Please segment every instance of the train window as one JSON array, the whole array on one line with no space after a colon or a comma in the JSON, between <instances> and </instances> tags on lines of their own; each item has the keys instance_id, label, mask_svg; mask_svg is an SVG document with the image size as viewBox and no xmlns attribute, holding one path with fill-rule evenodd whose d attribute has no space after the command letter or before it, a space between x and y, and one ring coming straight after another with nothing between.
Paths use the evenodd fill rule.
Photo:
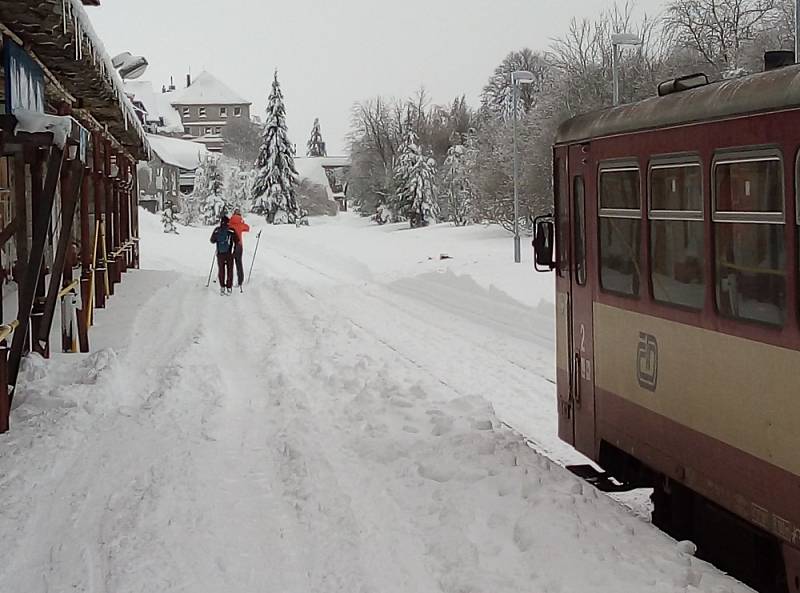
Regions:
<instances>
[{"instance_id":1,"label":"train window","mask_svg":"<svg viewBox=\"0 0 800 593\"><path fill-rule=\"evenodd\" d=\"M558 275L563 277L568 270L569 266L569 238L570 226L568 197L566 194L566 160L557 157L555 165L555 177L554 182L556 190L557 232L558 264ZM565 181L562 185L562 179Z\"/></svg>"},{"instance_id":2,"label":"train window","mask_svg":"<svg viewBox=\"0 0 800 593\"><path fill-rule=\"evenodd\" d=\"M638 296L640 280L641 234L641 204L638 166L621 166L601 169L599 177L599 203L600 283L604 290L630 296Z\"/></svg>"},{"instance_id":3,"label":"train window","mask_svg":"<svg viewBox=\"0 0 800 593\"><path fill-rule=\"evenodd\" d=\"M583 287L586 283L587 276L586 263L586 245L585 210L585 187L582 175L574 178L573 192L575 224L575 271L577 284Z\"/></svg>"},{"instance_id":4,"label":"train window","mask_svg":"<svg viewBox=\"0 0 800 593\"><path fill-rule=\"evenodd\" d=\"M716 290L717 306L720 313L725 316L782 326L786 317L786 261L784 229L785 216L782 160L778 153L768 153L753 157L745 153L718 159L714 166L715 213L713 218L715 226Z\"/></svg>"},{"instance_id":5,"label":"train window","mask_svg":"<svg viewBox=\"0 0 800 593\"><path fill-rule=\"evenodd\" d=\"M703 210L702 168L699 162L673 162L654 163L649 170L651 247L651 278L654 299L660 302L697 309L703 308L705 290L704 265L705 261Z\"/></svg>"}]
</instances>

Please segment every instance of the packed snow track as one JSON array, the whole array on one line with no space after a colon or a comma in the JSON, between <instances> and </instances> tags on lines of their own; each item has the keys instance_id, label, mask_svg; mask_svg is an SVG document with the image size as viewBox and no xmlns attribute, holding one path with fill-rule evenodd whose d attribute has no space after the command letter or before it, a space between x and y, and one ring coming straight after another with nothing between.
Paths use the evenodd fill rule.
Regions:
<instances>
[{"instance_id":1,"label":"packed snow track","mask_svg":"<svg viewBox=\"0 0 800 593\"><path fill-rule=\"evenodd\" d=\"M204 287L211 255L207 230L182 229L179 236L159 234L157 222L143 214L143 270L135 272L98 318L93 356L27 360L9 434L0 437L0 591L7 593L83 592L94 593L401 593L742 592L748 589L716 571L624 507L579 480L558 464L575 458L554 436L552 320L543 308L502 293L474 267L443 268L435 258L390 274L376 273L375 262L341 252L373 231L351 218L303 229L265 228L253 278L243 295L220 296L215 285ZM397 232L390 241L410 242L392 257L410 257L419 240L440 241L435 228L417 235ZM486 230L463 237L465 245Z\"/></svg>"}]
</instances>

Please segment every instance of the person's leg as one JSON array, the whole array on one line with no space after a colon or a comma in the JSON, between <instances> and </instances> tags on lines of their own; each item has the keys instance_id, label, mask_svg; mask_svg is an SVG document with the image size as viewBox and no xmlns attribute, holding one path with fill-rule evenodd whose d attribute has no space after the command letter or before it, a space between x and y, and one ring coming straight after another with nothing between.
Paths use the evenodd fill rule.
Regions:
<instances>
[{"instance_id":1,"label":"person's leg","mask_svg":"<svg viewBox=\"0 0 800 593\"><path fill-rule=\"evenodd\" d=\"M226 288L232 289L233 283L233 254L228 254L227 259L227 269Z\"/></svg>"},{"instance_id":2,"label":"person's leg","mask_svg":"<svg viewBox=\"0 0 800 593\"><path fill-rule=\"evenodd\" d=\"M222 254L217 254L217 258L218 280L220 288L225 288L225 256Z\"/></svg>"},{"instance_id":3,"label":"person's leg","mask_svg":"<svg viewBox=\"0 0 800 593\"><path fill-rule=\"evenodd\" d=\"M244 282L243 252L243 247L241 243L236 246L234 254L237 275L238 285L241 286Z\"/></svg>"}]
</instances>

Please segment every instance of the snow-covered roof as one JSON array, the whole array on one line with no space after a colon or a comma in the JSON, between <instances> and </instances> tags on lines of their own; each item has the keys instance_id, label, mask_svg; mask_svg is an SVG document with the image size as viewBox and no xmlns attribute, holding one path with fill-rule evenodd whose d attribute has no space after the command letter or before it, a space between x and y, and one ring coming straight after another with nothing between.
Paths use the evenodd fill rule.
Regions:
<instances>
[{"instance_id":1,"label":"snow-covered roof","mask_svg":"<svg viewBox=\"0 0 800 593\"><path fill-rule=\"evenodd\" d=\"M36 2L20 2L16 0L0 0L0 13L3 17L3 25L20 38L26 51L36 56L68 93L83 102L83 110L92 116L124 149L137 158L146 158L148 150L144 130L138 119L133 105L123 90L123 84L101 40L94 30L81 0L40 0Z\"/></svg>"},{"instance_id":2,"label":"snow-covered roof","mask_svg":"<svg viewBox=\"0 0 800 593\"><path fill-rule=\"evenodd\" d=\"M178 167L185 170L195 170L200 164L202 159L208 152L205 145L197 142L163 136L148 134L148 141L151 148L162 161L170 165Z\"/></svg>"},{"instance_id":3,"label":"snow-covered roof","mask_svg":"<svg viewBox=\"0 0 800 593\"><path fill-rule=\"evenodd\" d=\"M330 182L324 168L350 166L350 159L347 157L295 157L295 165L301 180L305 179L312 183L323 186L326 190L329 199L333 199L336 197L330 185Z\"/></svg>"},{"instance_id":4,"label":"snow-covered roof","mask_svg":"<svg viewBox=\"0 0 800 593\"><path fill-rule=\"evenodd\" d=\"M219 104L223 105L234 104L243 104L250 105L251 103L239 95L209 72L204 71L193 80L190 86L175 92L171 98L172 105L202 105Z\"/></svg>"},{"instance_id":5,"label":"snow-covered roof","mask_svg":"<svg viewBox=\"0 0 800 593\"><path fill-rule=\"evenodd\" d=\"M343 167L347 167L351 166L351 161L350 157L344 156L328 156L326 157L319 157L320 163L322 167L328 168Z\"/></svg>"},{"instance_id":6,"label":"snow-covered roof","mask_svg":"<svg viewBox=\"0 0 800 593\"><path fill-rule=\"evenodd\" d=\"M158 131L164 133L182 133L184 129L180 114L172 104L173 92L165 93L155 91L151 81L126 81L125 86L126 93L135 100L143 105L147 115L147 122L157 122L163 118L164 126L157 125Z\"/></svg>"}]
</instances>

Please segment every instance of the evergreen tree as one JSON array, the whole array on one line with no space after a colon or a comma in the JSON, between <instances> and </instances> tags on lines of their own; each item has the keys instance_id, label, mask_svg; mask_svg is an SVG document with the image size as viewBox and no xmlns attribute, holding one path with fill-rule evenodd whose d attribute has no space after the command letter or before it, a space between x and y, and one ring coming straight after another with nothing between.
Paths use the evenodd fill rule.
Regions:
<instances>
[{"instance_id":1,"label":"evergreen tree","mask_svg":"<svg viewBox=\"0 0 800 593\"><path fill-rule=\"evenodd\" d=\"M443 165L442 182L443 200L447 207L448 219L457 226L463 226L473 221L472 209L473 205L473 195L469 169L467 148L461 144L454 144L448 151L447 156Z\"/></svg>"},{"instance_id":2,"label":"evergreen tree","mask_svg":"<svg viewBox=\"0 0 800 593\"><path fill-rule=\"evenodd\" d=\"M217 224L220 218L228 209L228 205L225 199L224 190L223 174L217 156L209 154L205 159L202 168L202 173L196 176L194 194L197 199L203 223L209 225Z\"/></svg>"},{"instance_id":3,"label":"evergreen tree","mask_svg":"<svg viewBox=\"0 0 800 593\"><path fill-rule=\"evenodd\" d=\"M436 201L436 165L433 159L423 154L419 146L417 135L413 128L409 127L395 171L395 181L397 189L396 199L393 210L398 215L409 220L412 228L420 227L436 222L439 214L438 205Z\"/></svg>"},{"instance_id":4,"label":"evergreen tree","mask_svg":"<svg viewBox=\"0 0 800 593\"><path fill-rule=\"evenodd\" d=\"M294 149L288 138L284 100L276 70L268 103L266 120L261 149L256 165L257 173L252 192L254 212L265 215L270 223L294 223L297 216L297 208L295 188L298 182L298 175L294 162Z\"/></svg>"},{"instance_id":5,"label":"evergreen tree","mask_svg":"<svg viewBox=\"0 0 800 593\"><path fill-rule=\"evenodd\" d=\"M313 125L310 138L307 144L307 157L327 157L327 152L325 143L323 140L320 127L319 119L316 118Z\"/></svg>"},{"instance_id":6,"label":"evergreen tree","mask_svg":"<svg viewBox=\"0 0 800 593\"><path fill-rule=\"evenodd\" d=\"M164 233L168 233L179 234L176 225L176 217L174 211L172 201L165 201L161 219L163 225Z\"/></svg>"}]
</instances>

